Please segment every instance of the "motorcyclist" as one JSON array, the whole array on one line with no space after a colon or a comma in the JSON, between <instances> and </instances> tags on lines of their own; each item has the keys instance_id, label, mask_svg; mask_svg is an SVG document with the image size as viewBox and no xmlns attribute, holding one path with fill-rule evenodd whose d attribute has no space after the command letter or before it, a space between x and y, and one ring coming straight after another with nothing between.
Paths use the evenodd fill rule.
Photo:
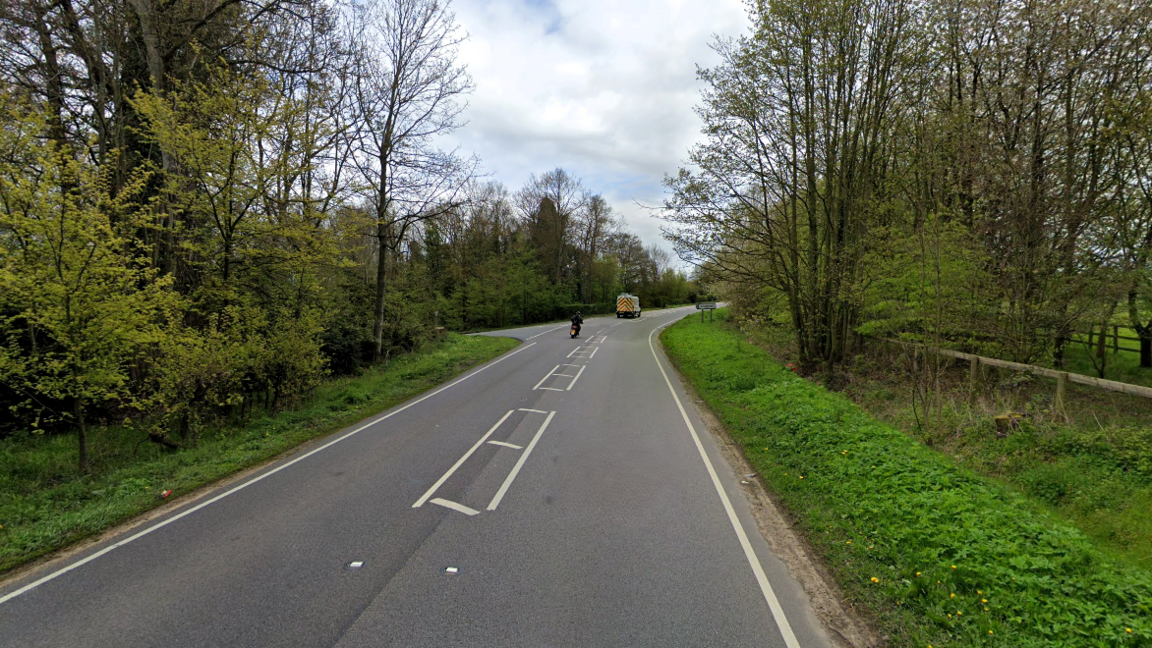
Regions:
<instances>
[{"instance_id":1,"label":"motorcyclist","mask_svg":"<svg viewBox=\"0 0 1152 648\"><path fill-rule=\"evenodd\" d=\"M578 310L571 318L572 323L575 329L575 335L578 335L580 331L582 325L583 319L580 312Z\"/></svg>"}]
</instances>

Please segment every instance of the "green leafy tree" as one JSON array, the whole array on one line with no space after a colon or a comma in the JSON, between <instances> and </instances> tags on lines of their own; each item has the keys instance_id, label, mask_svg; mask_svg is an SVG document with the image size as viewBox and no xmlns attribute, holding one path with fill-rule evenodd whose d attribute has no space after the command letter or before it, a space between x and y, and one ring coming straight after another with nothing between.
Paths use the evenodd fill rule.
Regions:
<instances>
[{"instance_id":1,"label":"green leafy tree","mask_svg":"<svg viewBox=\"0 0 1152 648\"><path fill-rule=\"evenodd\" d=\"M169 312L180 305L167 280L157 276L148 263L148 251L132 235L149 224L148 215L132 200L148 179L139 174L116 195L110 193L106 175L40 138L48 123L36 114L9 110L0 133L0 301L4 315L0 327L6 339L0 355L0 378L21 395L15 406L34 411L34 427L51 419L71 421L77 428L80 471L88 472L88 411L116 404L122 407L139 404L139 395L131 387L130 366L144 348L157 342Z\"/></svg>"}]
</instances>

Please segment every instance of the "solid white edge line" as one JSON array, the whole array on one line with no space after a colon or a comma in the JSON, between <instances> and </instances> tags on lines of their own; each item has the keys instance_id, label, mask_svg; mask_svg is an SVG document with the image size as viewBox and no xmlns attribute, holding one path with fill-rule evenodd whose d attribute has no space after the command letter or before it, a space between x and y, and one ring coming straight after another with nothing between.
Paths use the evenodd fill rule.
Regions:
<instances>
[{"instance_id":1,"label":"solid white edge line","mask_svg":"<svg viewBox=\"0 0 1152 648\"><path fill-rule=\"evenodd\" d=\"M429 501L431 504L435 504L464 514L470 516L474 516L480 513L479 511L453 501L440 498L435 498Z\"/></svg>"},{"instance_id":2,"label":"solid white edge line","mask_svg":"<svg viewBox=\"0 0 1152 648\"><path fill-rule=\"evenodd\" d=\"M510 410L491 428L442 476L435 482L433 486L418 499L412 506L412 508L418 508L424 504L434 493L482 444L513 414L515 410Z\"/></svg>"},{"instance_id":3,"label":"solid white edge line","mask_svg":"<svg viewBox=\"0 0 1152 648\"><path fill-rule=\"evenodd\" d=\"M553 375L553 373L562 365L558 365L552 370L533 387L532 390L537 390L547 379Z\"/></svg>"},{"instance_id":4,"label":"solid white edge line","mask_svg":"<svg viewBox=\"0 0 1152 648\"><path fill-rule=\"evenodd\" d=\"M571 384L567 387L565 391L571 390L578 380L584 370L587 366L581 366L578 372L574 378Z\"/></svg>"},{"instance_id":5,"label":"solid white edge line","mask_svg":"<svg viewBox=\"0 0 1152 648\"><path fill-rule=\"evenodd\" d=\"M0 598L2 604L60 576L84 565L108 553L117 548L128 544L183 518L314 455L368 428L416 405L456 385L518 353L536 344L531 343L504 356L441 388L384 415L364 425L273 469L261 474L214 497L168 518L129 537L47 575Z\"/></svg>"},{"instance_id":6,"label":"solid white edge line","mask_svg":"<svg viewBox=\"0 0 1152 648\"><path fill-rule=\"evenodd\" d=\"M654 333L671 323L653 329L649 336L650 349L691 435L737 536L774 619L788 648L801 648L799 643L757 556L748 538L720 481L717 473L702 444L702 443L657 354L652 341Z\"/></svg>"},{"instance_id":7,"label":"solid white edge line","mask_svg":"<svg viewBox=\"0 0 1152 648\"><path fill-rule=\"evenodd\" d=\"M524 448L521 446L501 441L490 440L486 443L494 445L505 447L517 450L521 450Z\"/></svg>"},{"instance_id":8,"label":"solid white edge line","mask_svg":"<svg viewBox=\"0 0 1152 648\"><path fill-rule=\"evenodd\" d=\"M487 511L494 511L497 507L521 469L534 448L556 413L555 411L551 411L521 456L496 494L487 507Z\"/></svg>"}]
</instances>

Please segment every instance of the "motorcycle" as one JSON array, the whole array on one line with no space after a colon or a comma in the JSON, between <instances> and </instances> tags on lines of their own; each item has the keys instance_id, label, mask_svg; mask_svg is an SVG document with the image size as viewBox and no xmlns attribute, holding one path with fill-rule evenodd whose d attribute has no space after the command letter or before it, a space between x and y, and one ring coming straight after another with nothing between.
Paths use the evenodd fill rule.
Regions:
<instances>
[{"instance_id":1,"label":"motorcycle","mask_svg":"<svg viewBox=\"0 0 1152 648\"><path fill-rule=\"evenodd\" d=\"M571 332L571 338L575 338L578 337L580 330L580 325L576 323L573 323L571 329L570 334Z\"/></svg>"}]
</instances>

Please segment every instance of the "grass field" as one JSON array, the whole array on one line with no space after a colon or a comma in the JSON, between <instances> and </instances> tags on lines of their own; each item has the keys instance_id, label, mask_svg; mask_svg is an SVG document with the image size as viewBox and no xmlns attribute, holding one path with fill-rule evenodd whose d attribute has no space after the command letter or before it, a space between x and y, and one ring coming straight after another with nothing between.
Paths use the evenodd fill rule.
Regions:
<instances>
[{"instance_id":1,"label":"grass field","mask_svg":"<svg viewBox=\"0 0 1152 648\"><path fill-rule=\"evenodd\" d=\"M515 346L517 342L508 338L472 337L450 334L446 338L372 368L358 376L327 381L302 407L272 415L258 415L248 422L232 421L204 434L198 446L173 452L148 441L144 430L122 427L98 428L91 431L92 472L81 476L76 469L76 439L71 435L36 436L18 435L0 441L0 572L100 532L161 504L160 493L171 489L173 499L246 468L260 464L308 440L324 436L399 403Z\"/></svg>"},{"instance_id":2,"label":"grass field","mask_svg":"<svg viewBox=\"0 0 1152 648\"><path fill-rule=\"evenodd\" d=\"M1152 368L1139 368L1139 353L1125 350L1113 351L1110 342L1107 351L1103 378L1116 381L1147 386L1152 386ZM1065 350L1065 370L1072 372L1097 377L1101 377L1093 361L1096 350L1087 348L1084 344L1072 343ZM1134 347L1136 342L1121 342ZM1099 358L1094 359L1099 363Z\"/></svg>"}]
</instances>

